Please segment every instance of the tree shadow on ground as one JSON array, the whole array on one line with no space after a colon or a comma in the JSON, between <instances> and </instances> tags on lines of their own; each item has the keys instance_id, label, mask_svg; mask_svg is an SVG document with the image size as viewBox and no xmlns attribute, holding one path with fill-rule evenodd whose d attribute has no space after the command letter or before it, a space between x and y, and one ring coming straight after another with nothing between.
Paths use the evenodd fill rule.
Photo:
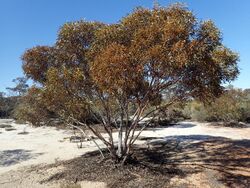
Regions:
<instances>
[{"instance_id":1,"label":"tree shadow on ground","mask_svg":"<svg viewBox=\"0 0 250 188\"><path fill-rule=\"evenodd\" d=\"M175 128L181 128L179 129L186 128L191 128L197 126L197 125L192 123L188 123L184 122L186 123L180 122L182 123L172 123L170 124L162 125L155 127L149 127L145 130L150 130L155 131L162 130L166 128L172 128L170 127Z\"/></svg>"},{"instance_id":2,"label":"tree shadow on ground","mask_svg":"<svg viewBox=\"0 0 250 188\"><path fill-rule=\"evenodd\" d=\"M220 137L216 137L205 135L194 135L186 136L182 135L178 136L165 137L166 143L161 142L150 147L146 145L142 145L135 147L133 157L128 164L123 167L113 163L108 159L100 162L100 156L97 151L88 153L78 158L56 164L56 166L63 165L65 170L50 177L45 181L50 181L63 179L74 182L87 180L90 181L102 181L107 183L109 187L197 187L205 187L203 186L218 187L224 186L231 187L248 187L250 184L250 140L233 140ZM201 174L203 179L199 179L204 183L198 185L189 180L183 183L172 184L173 179L184 180Z\"/></svg>"},{"instance_id":3,"label":"tree shadow on ground","mask_svg":"<svg viewBox=\"0 0 250 188\"><path fill-rule=\"evenodd\" d=\"M192 123L188 123L184 122L186 123L180 123L175 125L174 128L191 128L197 126L197 125Z\"/></svg>"},{"instance_id":4,"label":"tree shadow on ground","mask_svg":"<svg viewBox=\"0 0 250 188\"><path fill-rule=\"evenodd\" d=\"M184 170L186 166L187 167L198 169L202 172L208 173L212 173L213 176L217 178L217 182L229 187L248 187L250 184L250 140L233 140L222 137L216 137L205 135L194 135L186 136L171 136L163 138L170 144L162 145L164 144L154 145L153 151L142 151L145 157L141 160L148 161L151 163L159 163L164 164L171 167L175 165ZM171 144L178 141L179 145L175 149L171 149Z\"/></svg>"},{"instance_id":5,"label":"tree shadow on ground","mask_svg":"<svg viewBox=\"0 0 250 188\"><path fill-rule=\"evenodd\" d=\"M43 153L35 153L35 154L30 150L17 149L15 150L8 150L0 151L0 167L5 167L17 164L21 162L26 161L30 159L34 158L42 154Z\"/></svg>"}]
</instances>

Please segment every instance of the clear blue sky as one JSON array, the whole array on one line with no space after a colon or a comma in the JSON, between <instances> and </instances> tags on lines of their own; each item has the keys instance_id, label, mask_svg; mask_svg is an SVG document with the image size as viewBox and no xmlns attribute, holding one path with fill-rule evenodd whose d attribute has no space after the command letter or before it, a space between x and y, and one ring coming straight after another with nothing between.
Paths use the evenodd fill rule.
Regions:
<instances>
[{"instance_id":1,"label":"clear blue sky","mask_svg":"<svg viewBox=\"0 0 250 188\"><path fill-rule=\"evenodd\" d=\"M152 7L154 0L0 0L0 80L0 91L2 91L7 87L12 85L12 79L22 75L21 62L20 57L25 50L37 45L51 45L55 42L58 29L64 23L68 21L75 21L81 19L100 21L108 23L112 23L116 22L123 16L129 13L137 6ZM236 87L245 88L250 88L250 8L250 0L179 0L178 2L185 2L191 10L195 13L197 17L204 20L209 19L213 20L223 33L224 43L229 47L240 54L240 61L239 65L241 72L237 80L233 83ZM164 6L177 1L171 0L159 0L159 3Z\"/></svg>"}]
</instances>

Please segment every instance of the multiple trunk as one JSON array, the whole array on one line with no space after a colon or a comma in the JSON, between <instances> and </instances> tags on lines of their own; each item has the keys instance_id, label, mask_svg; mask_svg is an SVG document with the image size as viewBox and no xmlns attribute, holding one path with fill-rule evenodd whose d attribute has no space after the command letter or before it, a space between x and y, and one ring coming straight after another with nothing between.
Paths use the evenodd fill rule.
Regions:
<instances>
[{"instance_id":1,"label":"multiple trunk","mask_svg":"<svg viewBox=\"0 0 250 188\"><path fill-rule=\"evenodd\" d=\"M106 132L105 136L102 134L91 125L78 121L77 119L71 118L73 120L74 124L84 126L94 134L98 139L102 141L108 150L110 155L115 162L118 163L124 164L131 155L132 153L132 149L133 145L141 133L154 119L152 115L157 109L157 108L143 115L144 110L145 112L146 105L142 106L144 107L139 107L131 118L122 111L120 114L120 118L119 122L115 121L111 121L107 123L103 117L102 125ZM89 139L94 142L101 154L104 158L104 156L100 147L94 139ZM141 123L146 117L150 116L151 114L151 119L142 125ZM114 134L113 127L114 129L114 122L115 122L117 132ZM83 134L88 137L85 132L77 127ZM117 138L114 138L114 136L117 133Z\"/></svg>"}]
</instances>

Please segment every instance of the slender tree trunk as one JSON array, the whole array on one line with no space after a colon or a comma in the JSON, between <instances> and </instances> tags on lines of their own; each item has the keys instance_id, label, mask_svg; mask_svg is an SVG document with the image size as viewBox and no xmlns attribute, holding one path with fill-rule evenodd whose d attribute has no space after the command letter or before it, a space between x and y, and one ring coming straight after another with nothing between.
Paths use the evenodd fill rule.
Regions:
<instances>
[{"instance_id":1,"label":"slender tree trunk","mask_svg":"<svg viewBox=\"0 0 250 188\"><path fill-rule=\"evenodd\" d=\"M123 113L121 116L121 122L119 127L118 138L118 149L117 154L119 158L122 157L123 153L123 132L122 134L123 128Z\"/></svg>"}]
</instances>

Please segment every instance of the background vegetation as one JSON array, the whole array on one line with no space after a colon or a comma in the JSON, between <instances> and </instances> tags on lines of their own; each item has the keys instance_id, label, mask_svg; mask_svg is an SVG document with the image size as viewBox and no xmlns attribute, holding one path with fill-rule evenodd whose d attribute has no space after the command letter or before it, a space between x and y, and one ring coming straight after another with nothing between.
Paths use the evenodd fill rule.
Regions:
<instances>
[{"instance_id":1,"label":"background vegetation","mask_svg":"<svg viewBox=\"0 0 250 188\"><path fill-rule=\"evenodd\" d=\"M187 104L183 111L185 117L188 118L195 120L202 121L220 121L227 122L234 121L238 122L240 121L245 122L249 122L250 120L250 90L248 89L244 90L240 89L236 89L232 87L230 87L225 90L224 94L209 104L204 104L196 100L193 100L188 103Z\"/></svg>"}]
</instances>

